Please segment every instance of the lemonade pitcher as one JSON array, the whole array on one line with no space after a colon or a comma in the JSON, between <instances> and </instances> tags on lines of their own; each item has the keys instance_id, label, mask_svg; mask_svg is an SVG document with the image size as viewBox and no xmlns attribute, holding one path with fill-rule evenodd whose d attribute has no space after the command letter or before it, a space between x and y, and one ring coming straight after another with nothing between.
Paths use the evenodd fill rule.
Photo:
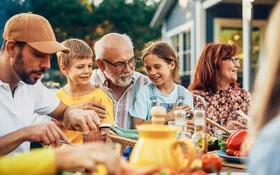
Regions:
<instances>
[{"instance_id":1,"label":"lemonade pitcher","mask_svg":"<svg viewBox=\"0 0 280 175\"><path fill-rule=\"evenodd\" d=\"M176 127L163 125L150 125L139 125L137 128L139 132L140 137L133 149L130 158L130 164L135 167L142 167L154 165L159 165L166 168L173 170L182 170L188 168L191 164L195 157L195 146L190 139L186 138L182 139L176 139L175 136L178 130ZM181 144L185 144L187 150L185 151L183 152ZM184 152L187 154L185 156Z\"/></svg>"}]
</instances>

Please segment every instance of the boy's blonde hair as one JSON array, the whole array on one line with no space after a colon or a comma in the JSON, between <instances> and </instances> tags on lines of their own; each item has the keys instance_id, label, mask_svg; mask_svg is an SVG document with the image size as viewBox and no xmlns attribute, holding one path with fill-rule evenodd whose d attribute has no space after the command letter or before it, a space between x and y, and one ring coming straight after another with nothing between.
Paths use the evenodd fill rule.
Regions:
<instances>
[{"instance_id":1,"label":"boy's blonde hair","mask_svg":"<svg viewBox=\"0 0 280 175\"><path fill-rule=\"evenodd\" d=\"M62 64L63 65L66 67L70 67L73 59L84 59L93 58L93 52L89 45L84 41L79 39L74 38L72 39L68 39L62 42L62 44L71 50L69 54L62 52L57 52L57 55L58 65Z\"/></svg>"}]
</instances>

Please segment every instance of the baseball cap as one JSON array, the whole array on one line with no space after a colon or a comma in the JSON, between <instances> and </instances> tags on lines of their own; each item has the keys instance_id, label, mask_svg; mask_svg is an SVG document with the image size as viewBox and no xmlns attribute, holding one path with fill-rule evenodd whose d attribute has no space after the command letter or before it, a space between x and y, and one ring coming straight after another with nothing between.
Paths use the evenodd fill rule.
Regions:
<instances>
[{"instance_id":1,"label":"baseball cap","mask_svg":"<svg viewBox=\"0 0 280 175\"><path fill-rule=\"evenodd\" d=\"M8 20L4 28L3 37L4 40L13 40L22 42L26 42L28 45L37 50L43 53L50 54L52 54L61 51L67 53L71 52L68 48L56 41L56 38L53 30L48 20L41 16L36 14L32 14L31 12L27 13L22 13L15 15Z\"/></svg>"}]
</instances>

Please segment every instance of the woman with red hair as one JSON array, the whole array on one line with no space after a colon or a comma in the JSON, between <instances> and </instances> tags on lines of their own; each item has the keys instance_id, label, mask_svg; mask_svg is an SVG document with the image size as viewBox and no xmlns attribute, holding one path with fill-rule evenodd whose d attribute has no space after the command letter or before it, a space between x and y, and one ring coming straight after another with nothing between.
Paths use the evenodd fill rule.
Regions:
<instances>
[{"instance_id":1,"label":"woman with red hair","mask_svg":"<svg viewBox=\"0 0 280 175\"><path fill-rule=\"evenodd\" d=\"M251 96L249 92L244 89L240 88L237 83L237 72L240 66L239 59L236 57L238 49L236 45L223 44L213 43L208 43L205 47L199 59L195 69L194 78L192 82L188 88L194 94L194 98L195 108L202 108L202 100L196 96L203 97L207 117L223 126L227 127L229 129L234 129L245 128L247 124L247 121L241 117L238 113L239 110L247 114L250 100ZM213 126L208 126L209 132L213 134L216 128L211 127Z\"/></svg>"}]
</instances>

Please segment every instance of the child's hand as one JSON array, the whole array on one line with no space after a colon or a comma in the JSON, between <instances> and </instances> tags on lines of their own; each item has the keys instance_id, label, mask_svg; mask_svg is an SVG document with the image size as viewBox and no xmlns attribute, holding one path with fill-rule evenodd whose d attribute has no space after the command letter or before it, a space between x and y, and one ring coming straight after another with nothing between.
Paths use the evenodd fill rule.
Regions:
<instances>
[{"instance_id":1,"label":"child's hand","mask_svg":"<svg viewBox=\"0 0 280 175\"><path fill-rule=\"evenodd\" d=\"M175 106L168 112L166 117L166 121L174 120L174 111L177 110L184 110L186 113L187 115L188 113L191 109L189 106L190 105L185 104L187 105L177 106Z\"/></svg>"},{"instance_id":2,"label":"child's hand","mask_svg":"<svg viewBox=\"0 0 280 175\"><path fill-rule=\"evenodd\" d=\"M184 110L186 113L187 115L188 113L191 109L189 105L185 104L187 105L177 106L175 107L177 111L179 109L181 110ZM178 109L177 109L177 108L178 108Z\"/></svg>"},{"instance_id":3,"label":"child's hand","mask_svg":"<svg viewBox=\"0 0 280 175\"><path fill-rule=\"evenodd\" d=\"M187 113L186 114L192 109L188 106L190 105L184 104L186 105L178 106L174 106L170 112L172 111L172 113L176 110L183 110Z\"/></svg>"},{"instance_id":4,"label":"child's hand","mask_svg":"<svg viewBox=\"0 0 280 175\"><path fill-rule=\"evenodd\" d=\"M191 119L187 119L187 130L191 132L192 134L194 131L194 121Z\"/></svg>"}]
</instances>

